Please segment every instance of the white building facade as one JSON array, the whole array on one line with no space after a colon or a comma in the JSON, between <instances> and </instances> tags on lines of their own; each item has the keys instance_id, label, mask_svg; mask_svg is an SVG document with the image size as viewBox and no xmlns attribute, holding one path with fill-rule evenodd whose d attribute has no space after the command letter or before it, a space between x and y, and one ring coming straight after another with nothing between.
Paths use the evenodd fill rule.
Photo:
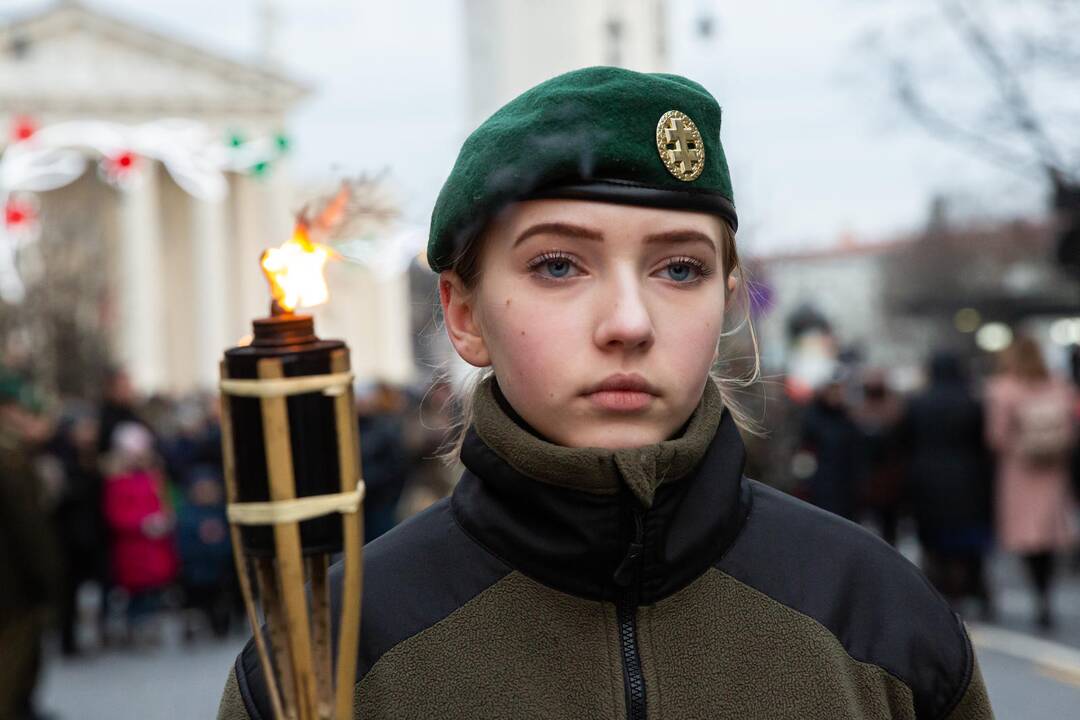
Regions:
<instances>
[{"instance_id":1,"label":"white building facade","mask_svg":"<svg viewBox=\"0 0 1080 720\"><path fill-rule=\"evenodd\" d=\"M104 242L107 274L104 327L112 360L126 368L141 392L184 393L215 388L222 351L250 332L252 319L267 315L270 296L258 263L262 250L289 239L298 203L288 172L286 117L309 92L305 87L260 65L229 59L130 24L74 2L61 2L43 11L0 24L0 128L33 121L29 145L61 133L73 138L63 150L79 149L87 157L86 172L64 186L34 193L41 210L41 232L56 231L47 224L79 205L81 230L64 242ZM320 336L344 338L353 349L353 363L359 377L403 382L412 378L407 274L400 272L388 279L357 265L338 263L329 268L332 304L315 312ZM102 158L130 141L131 160L139 170L131 182L110 185L100 179ZM186 132L195 129L205 146L188 155L177 150L183 138L169 136L171 118ZM17 196L18 184L5 188L0 154L0 199ZM218 191L199 192L191 178L199 175ZM0 139L0 153L7 153L18 137Z\"/></svg>"},{"instance_id":2,"label":"white building facade","mask_svg":"<svg viewBox=\"0 0 1080 720\"><path fill-rule=\"evenodd\" d=\"M503 104L531 86L563 72L592 65L613 65L646 72L662 72L668 70L667 27L668 0L543 0L465 0L469 127L474 127Z\"/></svg>"},{"instance_id":3,"label":"white building facade","mask_svg":"<svg viewBox=\"0 0 1080 720\"><path fill-rule=\"evenodd\" d=\"M890 254L898 248L898 244L887 243L833 248L816 252L781 254L754 258L755 280L767 286L771 307L758 324L763 363L769 368L784 368L789 361L788 320L803 308L811 308L827 321L841 347L859 349L866 363L872 366L904 371L921 366L933 339L931 329L917 319L899 316L888 308L885 294L886 274L893 271L890 266Z\"/></svg>"}]
</instances>

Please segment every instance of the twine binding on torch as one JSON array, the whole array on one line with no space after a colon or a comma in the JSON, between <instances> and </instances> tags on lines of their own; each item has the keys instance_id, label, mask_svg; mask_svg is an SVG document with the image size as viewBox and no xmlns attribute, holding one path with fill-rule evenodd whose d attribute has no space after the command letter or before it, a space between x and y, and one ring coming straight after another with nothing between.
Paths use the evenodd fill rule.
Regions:
<instances>
[{"instance_id":1,"label":"twine binding on torch","mask_svg":"<svg viewBox=\"0 0 1080 720\"><path fill-rule=\"evenodd\" d=\"M219 386L222 392L230 395L244 397L279 397L321 391L323 395L334 397L343 394L351 385L354 377L351 372L336 373L271 379L222 379Z\"/></svg>"},{"instance_id":2,"label":"twine binding on torch","mask_svg":"<svg viewBox=\"0 0 1080 720\"><path fill-rule=\"evenodd\" d=\"M357 513L365 494L365 484L361 478L354 491L302 497L288 500L236 503L229 503L226 508L229 521L236 524L247 525L263 525L292 522L299 522L335 512L347 514Z\"/></svg>"}]
</instances>

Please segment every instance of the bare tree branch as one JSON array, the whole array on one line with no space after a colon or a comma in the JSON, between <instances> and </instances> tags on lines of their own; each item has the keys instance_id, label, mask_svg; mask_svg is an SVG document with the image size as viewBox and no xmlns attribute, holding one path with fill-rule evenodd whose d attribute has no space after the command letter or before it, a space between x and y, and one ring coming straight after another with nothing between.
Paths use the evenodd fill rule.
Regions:
<instances>
[{"instance_id":1,"label":"bare tree branch","mask_svg":"<svg viewBox=\"0 0 1080 720\"><path fill-rule=\"evenodd\" d=\"M1043 167L1029 158L986 136L975 131L961 126L943 115L926 102L912 80L910 71L902 62L894 61L892 71L895 92L900 103L915 121L919 123L932 133L962 145L966 145L986 160L1010 172L1026 177L1043 177Z\"/></svg>"},{"instance_id":2,"label":"bare tree branch","mask_svg":"<svg viewBox=\"0 0 1080 720\"><path fill-rule=\"evenodd\" d=\"M1023 87L988 32L964 6L962 0L938 0L943 13L970 48L996 88L1006 110L1012 119L1014 126L1030 143L1048 177L1053 178L1067 170L1057 149L1047 135Z\"/></svg>"}]
</instances>

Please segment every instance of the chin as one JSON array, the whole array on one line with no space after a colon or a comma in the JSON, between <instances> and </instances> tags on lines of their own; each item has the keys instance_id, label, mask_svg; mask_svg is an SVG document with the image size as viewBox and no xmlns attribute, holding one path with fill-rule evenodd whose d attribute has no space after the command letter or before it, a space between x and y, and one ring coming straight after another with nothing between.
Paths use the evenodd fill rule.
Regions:
<instances>
[{"instance_id":1,"label":"chin","mask_svg":"<svg viewBox=\"0 0 1080 720\"><path fill-rule=\"evenodd\" d=\"M572 442L568 443L560 443L572 447L597 447L615 450L620 449L638 447L657 443L665 439L662 430L654 428L600 428L593 426L586 432L573 433Z\"/></svg>"}]
</instances>

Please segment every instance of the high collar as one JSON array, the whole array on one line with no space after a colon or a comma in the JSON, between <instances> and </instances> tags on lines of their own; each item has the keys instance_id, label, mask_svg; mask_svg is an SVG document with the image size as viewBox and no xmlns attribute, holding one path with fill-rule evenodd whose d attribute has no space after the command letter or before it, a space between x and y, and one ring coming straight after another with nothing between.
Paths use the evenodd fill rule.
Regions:
<instances>
[{"instance_id":1,"label":"high collar","mask_svg":"<svg viewBox=\"0 0 1080 720\"><path fill-rule=\"evenodd\" d=\"M745 452L731 413L724 410L715 386L708 383L700 403L680 434L663 442L632 449L569 448L550 443L525 424L499 394L492 380L480 385L474 398L475 420L467 432L460 455L466 469L451 499L456 518L473 538L516 569L548 585L584 597L613 600L631 592L636 602L652 603L689 583L717 560L737 532L748 508L742 481Z\"/></svg>"},{"instance_id":2,"label":"high collar","mask_svg":"<svg viewBox=\"0 0 1080 720\"><path fill-rule=\"evenodd\" d=\"M618 449L567 447L550 442L525 422L505 398L492 375L479 385L474 396L474 429L482 442L520 473L537 481L603 495L616 494L622 486L628 487L646 509L652 506L658 485L685 477L702 459L720 423L723 407L719 391L713 382L707 382L700 400L690 418L673 437L661 442L638 447Z\"/></svg>"}]
</instances>

